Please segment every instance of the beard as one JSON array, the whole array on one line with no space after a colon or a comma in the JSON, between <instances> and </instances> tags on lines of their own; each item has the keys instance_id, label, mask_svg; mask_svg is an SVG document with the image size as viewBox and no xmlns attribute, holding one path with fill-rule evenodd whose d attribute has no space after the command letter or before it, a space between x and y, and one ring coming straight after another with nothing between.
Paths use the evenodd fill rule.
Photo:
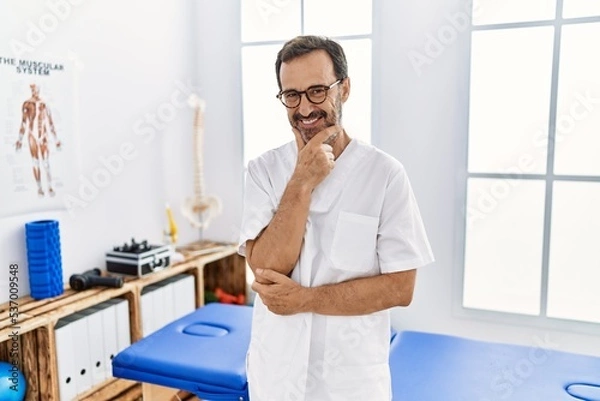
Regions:
<instances>
[{"instance_id":1,"label":"beard","mask_svg":"<svg viewBox=\"0 0 600 401\"><path fill-rule=\"evenodd\" d=\"M318 110L311 112L308 116L304 116L299 113L295 113L290 120L290 124L299 131L305 143L307 143L311 139L319 132L326 128L336 125L336 124L341 125L342 115L342 108L341 95L338 95L335 100L333 109L331 113L328 113L323 110ZM322 118L322 125L308 129L302 128L299 123L299 120L304 118L309 119L318 118ZM323 143L330 144L336 139L337 134L331 137Z\"/></svg>"}]
</instances>

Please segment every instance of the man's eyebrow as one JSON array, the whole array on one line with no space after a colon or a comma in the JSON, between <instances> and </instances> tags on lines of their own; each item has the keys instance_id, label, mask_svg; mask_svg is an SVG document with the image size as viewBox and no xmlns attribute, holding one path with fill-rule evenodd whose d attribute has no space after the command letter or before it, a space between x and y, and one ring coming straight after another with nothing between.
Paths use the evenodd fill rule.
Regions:
<instances>
[{"instance_id":1,"label":"man's eyebrow","mask_svg":"<svg viewBox=\"0 0 600 401\"><path fill-rule=\"evenodd\" d=\"M318 87L326 87L328 86L322 83L317 83L309 86L307 86L305 90L308 90L309 88ZM282 93L292 91L299 92L303 92L298 89L294 88L290 88L288 89L282 89L281 91Z\"/></svg>"}]
</instances>

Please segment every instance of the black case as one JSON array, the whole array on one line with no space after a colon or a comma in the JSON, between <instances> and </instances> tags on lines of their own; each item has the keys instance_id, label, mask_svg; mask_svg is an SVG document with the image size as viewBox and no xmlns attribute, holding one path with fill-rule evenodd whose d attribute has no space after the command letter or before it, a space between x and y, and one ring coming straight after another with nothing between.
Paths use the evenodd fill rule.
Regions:
<instances>
[{"instance_id":1,"label":"black case","mask_svg":"<svg viewBox=\"0 0 600 401\"><path fill-rule=\"evenodd\" d=\"M142 276L165 268L169 266L171 256L173 251L170 245L150 245L148 250L140 252L131 252L111 251L106 253L106 265L107 271L118 274L141 277Z\"/></svg>"}]
</instances>

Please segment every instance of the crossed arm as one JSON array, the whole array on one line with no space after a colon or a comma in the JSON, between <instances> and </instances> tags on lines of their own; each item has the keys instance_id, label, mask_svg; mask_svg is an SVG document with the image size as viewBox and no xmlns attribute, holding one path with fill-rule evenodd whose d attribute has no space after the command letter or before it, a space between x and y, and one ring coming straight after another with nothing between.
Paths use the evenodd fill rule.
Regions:
<instances>
[{"instance_id":1,"label":"crossed arm","mask_svg":"<svg viewBox=\"0 0 600 401\"><path fill-rule=\"evenodd\" d=\"M299 257L309 211L311 193L311 189L293 177L288 183L281 200L277 211L269 224L256 239L247 241L246 246L246 252L247 262L257 277L257 281L262 279L257 275L257 268L268 269L286 275L290 275Z\"/></svg>"},{"instance_id":2,"label":"crossed arm","mask_svg":"<svg viewBox=\"0 0 600 401\"><path fill-rule=\"evenodd\" d=\"M310 205L310 189L291 179L284 192L278 209L270 223L255 240L249 240L246 244L247 261L255 275L255 281L251 288L258 293L265 305L274 313L284 315L306 312L312 312L327 315L363 315L397 306L408 306L412 300L417 270L411 270L352 280L339 283L315 287L303 287L288 277L293 269L299 256Z\"/></svg>"},{"instance_id":3,"label":"crossed arm","mask_svg":"<svg viewBox=\"0 0 600 401\"><path fill-rule=\"evenodd\" d=\"M288 277L273 270L263 269L256 269L257 280L252 284L252 289L260 295L263 302L273 314L288 315L305 312L312 312L327 315L342 315L346 316L367 314L397 306L408 306L412 299L416 275L416 269L364 278L355 279L339 283L313 287L303 287ZM270 284L263 283L270 280Z\"/></svg>"}]
</instances>

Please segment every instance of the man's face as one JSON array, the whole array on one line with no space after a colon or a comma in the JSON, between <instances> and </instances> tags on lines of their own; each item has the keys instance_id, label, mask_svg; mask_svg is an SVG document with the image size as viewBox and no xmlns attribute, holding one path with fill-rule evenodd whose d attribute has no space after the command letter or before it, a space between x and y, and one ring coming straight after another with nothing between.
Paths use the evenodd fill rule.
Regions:
<instances>
[{"instance_id":1,"label":"man's face","mask_svg":"<svg viewBox=\"0 0 600 401\"><path fill-rule=\"evenodd\" d=\"M301 103L295 108L286 108L290 124L298 130L306 142L323 129L336 124L341 125L342 105L348 97L349 87L346 79L329 90L326 100L320 104L313 104L307 99L305 94L301 95ZM316 50L281 65L280 74L282 90L291 90L304 91L311 86L320 85L329 86L337 80L334 71L332 60L324 50Z\"/></svg>"}]
</instances>

